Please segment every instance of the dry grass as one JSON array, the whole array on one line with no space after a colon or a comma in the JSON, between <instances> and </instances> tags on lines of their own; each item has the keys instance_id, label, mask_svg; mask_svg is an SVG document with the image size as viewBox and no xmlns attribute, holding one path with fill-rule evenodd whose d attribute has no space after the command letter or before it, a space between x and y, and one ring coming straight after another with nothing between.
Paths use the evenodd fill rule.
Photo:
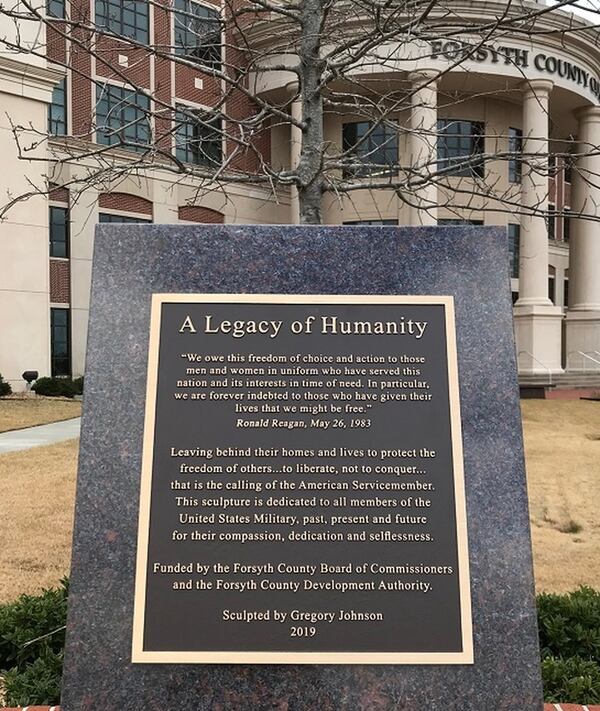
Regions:
<instances>
[{"instance_id":1,"label":"dry grass","mask_svg":"<svg viewBox=\"0 0 600 711\"><path fill-rule=\"evenodd\" d=\"M11 600L23 593L34 594L47 587L55 586L64 575L69 572L78 443L78 439L45 447L39 447L26 451L0 455L0 518L1 522L0 571L0 603Z\"/></svg>"},{"instance_id":2,"label":"dry grass","mask_svg":"<svg viewBox=\"0 0 600 711\"><path fill-rule=\"evenodd\" d=\"M77 417L81 414L81 402L62 398L31 397L22 399L9 397L0 399L0 432L50 423Z\"/></svg>"},{"instance_id":3,"label":"dry grass","mask_svg":"<svg viewBox=\"0 0 600 711\"><path fill-rule=\"evenodd\" d=\"M600 505L600 403L581 401L547 401L530 400L522 402L537 591L564 592L585 584L600 589L600 522L596 519ZM22 593L35 593L46 587L55 585L69 571L77 455L77 441L54 445L0 456L0 513L2 524L2 545L0 549L0 602L13 599Z\"/></svg>"},{"instance_id":4,"label":"dry grass","mask_svg":"<svg viewBox=\"0 0 600 711\"><path fill-rule=\"evenodd\" d=\"M525 400L522 405L536 583L538 591L565 592L583 584L600 589L600 522L597 517L600 506L600 402L582 401L555 401Z\"/></svg>"}]
</instances>

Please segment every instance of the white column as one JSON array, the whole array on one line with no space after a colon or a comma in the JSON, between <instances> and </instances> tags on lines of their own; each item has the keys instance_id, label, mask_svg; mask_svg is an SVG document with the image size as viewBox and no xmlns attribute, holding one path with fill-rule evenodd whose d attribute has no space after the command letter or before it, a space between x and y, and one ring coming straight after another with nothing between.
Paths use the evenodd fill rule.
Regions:
<instances>
[{"instance_id":1,"label":"white column","mask_svg":"<svg viewBox=\"0 0 600 711\"><path fill-rule=\"evenodd\" d=\"M302 144L302 132L300 128L294 124L290 124L290 169L295 171L299 162ZM290 189L290 224L300 224L299 200L297 187L294 184ZM296 99L292 102L291 109L291 115L294 120L298 121L302 121L302 108L300 99Z\"/></svg>"},{"instance_id":2,"label":"white column","mask_svg":"<svg viewBox=\"0 0 600 711\"><path fill-rule=\"evenodd\" d=\"M592 106L579 111L578 144L577 153L580 157L572 172L571 202L572 218L569 264L569 308L566 321L567 353L567 369L574 371L600 371L600 366L593 361L600 360L600 229L596 221L584 218L597 217L600 202L600 107Z\"/></svg>"},{"instance_id":3,"label":"white column","mask_svg":"<svg viewBox=\"0 0 600 711\"><path fill-rule=\"evenodd\" d=\"M415 177L426 176L429 171L434 172L437 153L437 88L439 72L432 70L422 70L411 73L408 77L412 84L409 146L409 169L414 172ZM438 191L436 182L429 182L406 195L410 205L410 225L436 225L437 220Z\"/></svg>"},{"instance_id":4,"label":"white column","mask_svg":"<svg viewBox=\"0 0 600 711\"><path fill-rule=\"evenodd\" d=\"M545 214L548 208L548 177L547 173L549 100L553 84L547 80L530 80L523 85L523 151L525 155L522 173L521 200L524 213L521 217L519 277L519 297L514 309L516 341L520 375L545 375L561 372L561 334L562 308L554 306L548 297L548 254L549 248Z\"/></svg>"}]
</instances>

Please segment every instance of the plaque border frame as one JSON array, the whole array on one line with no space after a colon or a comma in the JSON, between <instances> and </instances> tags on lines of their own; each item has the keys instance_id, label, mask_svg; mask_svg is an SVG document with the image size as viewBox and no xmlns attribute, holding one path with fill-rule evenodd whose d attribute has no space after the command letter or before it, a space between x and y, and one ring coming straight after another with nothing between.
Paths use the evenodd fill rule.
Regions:
<instances>
[{"instance_id":1,"label":"plaque border frame","mask_svg":"<svg viewBox=\"0 0 600 711\"><path fill-rule=\"evenodd\" d=\"M150 329L138 521L131 662L135 664L159 663L180 664L298 664L453 665L474 663L472 618L463 451L456 339L454 297L450 295L395 295L283 294L153 293L151 300ZM154 446L160 338L162 307L166 303L200 303L389 304L444 305L453 473L454 483L462 652L341 652L271 651L147 651L143 649L146 600L147 571Z\"/></svg>"}]
</instances>

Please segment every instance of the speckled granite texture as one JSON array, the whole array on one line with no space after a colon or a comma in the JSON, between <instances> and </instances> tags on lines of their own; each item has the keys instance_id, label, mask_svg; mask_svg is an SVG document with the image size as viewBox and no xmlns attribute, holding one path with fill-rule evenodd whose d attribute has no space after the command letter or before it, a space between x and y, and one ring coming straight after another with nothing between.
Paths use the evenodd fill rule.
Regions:
<instances>
[{"instance_id":1,"label":"speckled granite texture","mask_svg":"<svg viewBox=\"0 0 600 711\"><path fill-rule=\"evenodd\" d=\"M435 228L104 225L98 228L94 259L92 296L63 697L62 711L278 710L283 711L411 711L451 709L458 711L540 711L542 707L529 529L514 348L506 236L500 228L462 227ZM455 298L469 535L475 654L473 666L250 666L130 665L134 570L151 293L155 292L391 294L452 294Z\"/></svg>"}]
</instances>

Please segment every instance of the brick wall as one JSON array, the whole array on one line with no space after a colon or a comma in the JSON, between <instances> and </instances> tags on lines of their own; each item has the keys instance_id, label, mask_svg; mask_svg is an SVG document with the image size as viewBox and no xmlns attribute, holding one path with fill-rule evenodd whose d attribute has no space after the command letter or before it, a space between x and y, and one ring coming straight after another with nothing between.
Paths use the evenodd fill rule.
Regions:
<instances>
[{"instance_id":1,"label":"brick wall","mask_svg":"<svg viewBox=\"0 0 600 711\"><path fill-rule=\"evenodd\" d=\"M63 304L70 303L70 262L66 260L50 258L50 302Z\"/></svg>"},{"instance_id":2,"label":"brick wall","mask_svg":"<svg viewBox=\"0 0 600 711\"><path fill-rule=\"evenodd\" d=\"M224 217L223 213L217 211L209 208L197 206L180 206L178 209L178 219L180 220L199 223L212 224L222 224L224 221Z\"/></svg>"},{"instance_id":3,"label":"brick wall","mask_svg":"<svg viewBox=\"0 0 600 711\"><path fill-rule=\"evenodd\" d=\"M104 193L99 195L98 202L100 209L108 209L123 212L131 212L152 217L153 211L153 206L151 201L141 197L126 193L116 192Z\"/></svg>"},{"instance_id":4,"label":"brick wall","mask_svg":"<svg viewBox=\"0 0 600 711\"><path fill-rule=\"evenodd\" d=\"M69 200L69 189L62 187L58 187L49 189L49 200L55 202L66 204L68 204Z\"/></svg>"}]
</instances>

